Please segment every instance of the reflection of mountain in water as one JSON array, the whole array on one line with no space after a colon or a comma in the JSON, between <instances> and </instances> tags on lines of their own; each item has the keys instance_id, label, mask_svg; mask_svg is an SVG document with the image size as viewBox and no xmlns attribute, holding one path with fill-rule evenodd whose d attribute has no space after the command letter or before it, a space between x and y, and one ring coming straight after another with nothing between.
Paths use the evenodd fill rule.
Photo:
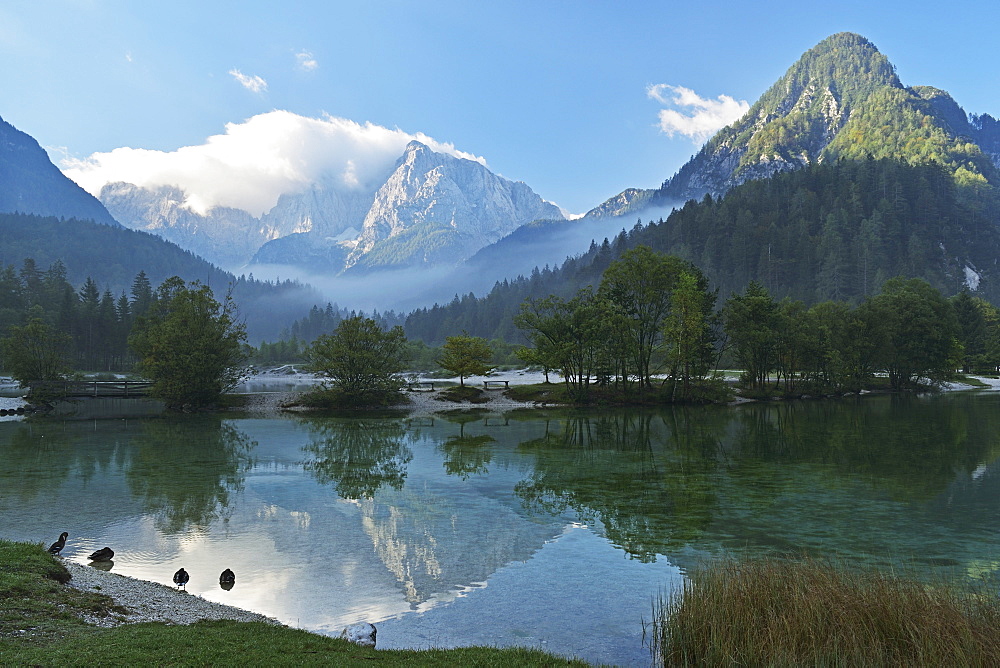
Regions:
<instances>
[{"instance_id":1,"label":"reflection of mountain in water","mask_svg":"<svg viewBox=\"0 0 1000 668\"><path fill-rule=\"evenodd\" d=\"M388 418L339 419L333 418L300 420L310 431L311 440L303 449L308 457L303 466L321 483L333 485L341 498L357 500L363 530L371 540L376 554L402 589L406 601L412 606L486 581L496 569L512 561L526 560L547 540L558 534L562 525L558 520L539 524L526 519L510 493L520 475L501 471L484 481L494 437L475 432L483 426L471 426L466 434L466 423L484 421L482 414L469 414L436 421L437 427L427 430L409 431L404 420ZM422 434L432 433L430 440L423 440ZM451 475L441 477L442 468Z\"/></svg>"},{"instance_id":2,"label":"reflection of mountain in water","mask_svg":"<svg viewBox=\"0 0 1000 668\"><path fill-rule=\"evenodd\" d=\"M513 561L525 561L546 542L559 534L562 525L534 523L494 500L455 486L435 489L423 488L413 492L406 490L384 490L374 498L360 503L364 530L371 539L376 554L402 586L406 599L413 607L434 597L485 582L499 568Z\"/></svg>"}]
</instances>

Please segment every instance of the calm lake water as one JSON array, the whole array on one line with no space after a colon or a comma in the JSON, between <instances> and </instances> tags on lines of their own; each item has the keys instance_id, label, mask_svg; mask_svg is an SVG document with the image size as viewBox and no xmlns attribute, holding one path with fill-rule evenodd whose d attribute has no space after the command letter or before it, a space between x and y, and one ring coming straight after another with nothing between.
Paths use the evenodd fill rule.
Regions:
<instances>
[{"instance_id":1,"label":"calm lake water","mask_svg":"<svg viewBox=\"0 0 1000 668\"><path fill-rule=\"evenodd\" d=\"M642 622L651 618L652 598L677 586L689 568L730 555L811 554L858 566L903 565L931 579L943 575L992 580L1000 568L1000 392L985 392L644 411L520 411L507 414L460 413L430 417L248 417L244 415L0 423L0 537L49 543L65 530L71 535L63 556L84 564L89 553L106 545L115 549L114 572L168 584L176 568L190 571L189 592L273 616L288 624L335 635L347 624L364 620L377 624L380 648L469 645L530 645L597 663L647 666L651 659L642 642ZM217 576L227 566L237 573L236 587L221 590Z\"/></svg>"}]
</instances>

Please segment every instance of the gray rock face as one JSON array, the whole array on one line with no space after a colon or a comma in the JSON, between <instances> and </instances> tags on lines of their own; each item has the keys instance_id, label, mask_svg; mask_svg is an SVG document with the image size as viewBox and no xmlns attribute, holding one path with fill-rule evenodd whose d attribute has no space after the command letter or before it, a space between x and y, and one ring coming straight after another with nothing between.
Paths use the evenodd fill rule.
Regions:
<instances>
[{"instance_id":1,"label":"gray rock face","mask_svg":"<svg viewBox=\"0 0 1000 668\"><path fill-rule=\"evenodd\" d=\"M346 627L342 632L340 637L358 645L366 647L375 648L377 631L376 627L369 623L358 623Z\"/></svg>"},{"instance_id":2,"label":"gray rock face","mask_svg":"<svg viewBox=\"0 0 1000 668\"><path fill-rule=\"evenodd\" d=\"M422 235L446 236L447 254L454 264L472 255L476 250L495 242L521 225L542 218L564 218L556 206L543 200L526 185L498 177L479 163L433 152L427 146L415 141L409 144L394 171L376 193L364 221L357 245L348 259L348 266L356 265L365 255L377 249L383 252L379 264L420 264L426 256L424 248L415 248L407 237L407 247L392 242L419 231Z\"/></svg>"},{"instance_id":3,"label":"gray rock face","mask_svg":"<svg viewBox=\"0 0 1000 668\"><path fill-rule=\"evenodd\" d=\"M172 186L153 190L122 182L104 186L99 199L124 226L157 234L225 268L236 269L250 263L287 264L325 273L337 273L356 264L369 268L459 262L519 227L538 218L564 218L556 206L541 199L527 185L500 178L478 163L435 152L419 142L412 142L376 189L334 187L331 183L316 183L304 192L282 194L274 207L258 218L240 209L217 207L202 215L185 206L186 193Z\"/></svg>"},{"instance_id":4,"label":"gray rock face","mask_svg":"<svg viewBox=\"0 0 1000 668\"><path fill-rule=\"evenodd\" d=\"M246 211L221 207L213 208L204 217L184 206L185 194L179 188L166 186L153 190L126 183L107 184L102 188L99 199L118 221L127 227L156 234L224 268L234 268L243 264L265 240L259 221Z\"/></svg>"}]
</instances>

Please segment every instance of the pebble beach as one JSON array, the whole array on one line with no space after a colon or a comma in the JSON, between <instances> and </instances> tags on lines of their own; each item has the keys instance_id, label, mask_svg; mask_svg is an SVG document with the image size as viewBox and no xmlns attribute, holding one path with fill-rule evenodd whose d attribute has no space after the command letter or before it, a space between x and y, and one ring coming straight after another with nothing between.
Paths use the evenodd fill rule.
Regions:
<instances>
[{"instance_id":1,"label":"pebble beach","mask_svg":"<svg viewBox=\"0 0 1000 668\"><path fill-rule=\"evenodd\" d=\"M100 627L110 627L126 624L148 622L162 622L172 624L189 624L202 620L231 620L249 622L262 622L280 625L278 621L260 614L227 605L212 602L184 591L157 583L136 579L64 560L64 565L71 575L68 586L111 597L116 604L128 610L126 614L113 613L107 616L87 616L84 621Z\"/></svg>"}]
</instances>

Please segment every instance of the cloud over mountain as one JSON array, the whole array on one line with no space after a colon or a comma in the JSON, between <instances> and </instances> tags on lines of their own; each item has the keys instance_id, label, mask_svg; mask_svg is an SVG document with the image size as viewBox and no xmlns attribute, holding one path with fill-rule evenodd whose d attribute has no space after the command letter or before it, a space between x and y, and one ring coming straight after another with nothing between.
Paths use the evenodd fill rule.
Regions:
<instances>
[{"instance_id":1,"label":"cloud over mountain","mask_svg":"<svg viewBox=\"0 0 1000 668\"><path fill-rule=\"evenodd\" d=\"M742 117L750 108L746 100L737 100L727 95L720 95L714 100L701 97L694 91L684 87L665 84L657 84L647 87L647 97L670 107L659 111L659 123L661 131L671 137L678 133L691 138L697 143L702 143L719 130Z\"/></svg>"},{"instance_id":2,"label":"cloud over mountain","mask_svg":"<svg viewBox=\"0 0 1000 668\"><path fill-rule=\"evenodd\" d=\"M271 209L283 193L304 191L323 177L333 176L333 182L347 190L370 187L386 177L409 142L416 140L439 152L485 164L485 159L455 149L452 144L439 142L421 133L416 134L336 117L309 118L286 111L277 110L252 117L243 122L226 124L225 133L207 138L203 144L183 147L170 152L125 147L95 154L83 159L66 159L61 164L64 173L96 197L107 183L124 182L151 189L173 185L186 193L185 206L202 216L215 206L239 208L259 216Z\"/></svg>"}]
</instances>

